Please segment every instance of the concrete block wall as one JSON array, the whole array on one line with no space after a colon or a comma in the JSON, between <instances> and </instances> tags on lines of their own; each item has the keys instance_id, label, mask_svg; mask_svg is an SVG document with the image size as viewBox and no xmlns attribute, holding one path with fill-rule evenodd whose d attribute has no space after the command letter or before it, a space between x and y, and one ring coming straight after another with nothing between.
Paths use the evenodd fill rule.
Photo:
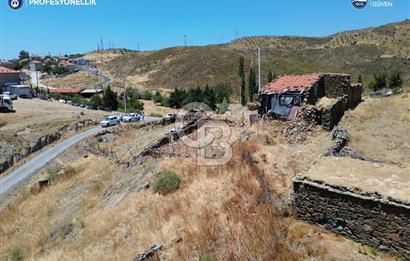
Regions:
<instances>
[{"instance_id":1,"label":"concrete block wall","mask_svg":"<svg viewBox=\"0 0 410 261\"><path fill-rule=\"evenodd\" d=\"M406 203L401 204L396 201L391 201L383 200L377 197L347 191L343 188L335 188L316 182L299 179L294 179L294 192L293 196L294 204L298 217L311 223L319 225L351 239L357 242L371 246L379 250L403 257L405 259L410 259L410 205Z\"/></svg>"}]
</instances>

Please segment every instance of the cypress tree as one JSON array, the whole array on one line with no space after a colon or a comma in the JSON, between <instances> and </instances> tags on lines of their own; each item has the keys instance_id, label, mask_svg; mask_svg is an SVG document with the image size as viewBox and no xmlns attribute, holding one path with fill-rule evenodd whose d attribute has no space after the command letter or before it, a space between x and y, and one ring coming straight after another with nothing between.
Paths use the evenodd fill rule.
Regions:
<instances>
[{"instance_id":1,"label":"cypress tree","mask_svg":"<svg viewBox=\"0 0 410 261\"><path fill-rule=\"evenodd\" d=\"M257 92L256 80L256 76L255 71L253 68L250 68L249 77L248 89L249 93L249 99L252 103L253 99L254 94Z\"/></svg>"},{"instance_id":2,"label":"cypress tree","mask_svg":"<svg viewBox=\"0 0 410 261\"><path fill-rule=\"evenodd\" d=\"M103 98L103 103L105 107L108 107L112 109L113 110L117 110L118 108L118 103L117 94L108 86L105 90Z\"/></svg>"},{"instance_id":3,"label":"cypress tree","mask_svg":"<svg viewBox=\"0 0 410 261\"><path fill-rule=\"evenodd\" d=\"M268 74L268 78L267 79L268 83L272 82L274 79L274 78L273 74L271 70L269 70Z\"/></svg>"},{"instance_id":4,"label":"cypress tree","mask_svg":"<svg viewBox=\"0 0 410 261\"><path fill-rule=\"evenodd\" d=\"M239 61L239 77L241 78L240 91L240 102L242 106L246 105L245 86L245 74L244 57L242 56L240 56Z\"/></svg>"}]
</instances>

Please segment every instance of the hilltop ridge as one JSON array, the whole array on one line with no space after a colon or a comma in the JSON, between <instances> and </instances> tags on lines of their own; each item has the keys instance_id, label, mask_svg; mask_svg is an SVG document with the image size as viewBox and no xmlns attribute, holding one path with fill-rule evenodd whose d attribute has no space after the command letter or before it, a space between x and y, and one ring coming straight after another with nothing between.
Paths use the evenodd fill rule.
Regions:
<instances>
[{"instance_id":1,"label":"hilltop ridge","mask_svg":"<svg viewBox=\"0 0 410 261\"><path fill-rule=\"evenodd\" d=\"M161 90L168 90L178 87L185 88L223 82L227 83L234 87L238 85L237 66L239 56L244 56L247 72L251 66L256 66L256 47L262 47L262 83L266 83L267 74L270 69L277 74L319 72L342 72L351 74L354 81L361 74L366 85L372 77L373 73L388 70L400 70L406 83L410 81L410 20L404 21L371 28L342 32L325 37L273 36L254 36L244 37L225 44L203 46L171 47L155 51L139 52L119 51L109 52L105 51L101 56L95 52L86 54L85 57L92 59L114 78L120 75L127 75L126 80L133 86L140 89Z\"/></svg>"}]
</instances>

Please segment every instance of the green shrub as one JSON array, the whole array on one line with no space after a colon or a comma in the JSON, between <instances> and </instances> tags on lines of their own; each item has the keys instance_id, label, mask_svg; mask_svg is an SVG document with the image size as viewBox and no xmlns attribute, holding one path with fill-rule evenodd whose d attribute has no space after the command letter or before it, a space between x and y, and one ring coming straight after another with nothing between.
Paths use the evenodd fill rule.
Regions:
<instances>
[{"instance_id":1,"label":"green shrub","mask_svg":"<svg viewBox=\"0 0 410 261\"><path fill-rule=\"evenodd\" d=\"M155 117L162 117L162 115L158 113L150 113L150 115L148 116Z\"/></svg>"},{"instance_id":2,"label":"green shrub","mask_svg":"<svg viewBox=\"0 0 410 261\"><path fill-rule=\"evenodd\" d=\"M49 179L50 181L55 179L60 174L58 173L62 170L61 169L60 167L57 167L53 168L48 168L47 170L49 175Z\"/></svg>"},{"instance_id":3,"label":"green shrub","mask_svg":"<svg viewBox=\"0 0 410 261\"><path fill-rule=\"evenodd\" d=\"M153 187L154 191L163 195L165 195L179 188L180 183L180 179L174 172L167 170L163 171L155 181L153 185Z\"/></svg>"},{"instance_id":4,"label":"green shrub","mask_svg":"<svg viewBox=\"0 0 410 261\"><path fill-rule=\"evenodd\" d=\"M213 261L214 260L211 256L207 255L203 256L201 256L199 260L202 261Z\"/></svg>"},{"instance_id":5,"label":"green shrub","mask_svg":"<svg viewBox=\"0 0 410 261\"><path fill-rule=\"evenodd\" d=\"M21 250L19 249L14 249L11 253L11 260L14 261L19 261L23 260L23 254Z\"/></svg>"},{"instance_id":6,"label":"green shrub","mask_svg":"<svg viewBox=\"0 0 410 261\"><path fill-rule=\"evenodd\" d=\"M369 250L370 253L374 256L378 256L378 250L374 248L371 247Z\"/></svg>"}]
</instances>

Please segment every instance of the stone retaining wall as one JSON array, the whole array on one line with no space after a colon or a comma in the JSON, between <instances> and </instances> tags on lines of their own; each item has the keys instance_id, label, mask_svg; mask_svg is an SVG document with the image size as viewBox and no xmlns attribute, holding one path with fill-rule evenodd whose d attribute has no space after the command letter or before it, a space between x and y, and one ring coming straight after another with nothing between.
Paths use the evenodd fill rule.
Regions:
<instances>
[{"instance_id":1,"label":"stone retaining wall","mask_svg":"<svg viewBox=\"0 0 410 261\"><path fill-rule=\"evenodd\" d=\"M356 83L349 86L348 91L348 100L347 98L348 103L347 106L349 109L354 108L361 102L363 87L364 86L360 83Z\"/></svg>"},{"instance_id":2,"label":"stone retaining wall","mask_svg":"<svg viewBox=\"0 0 410 261\"><path fill-rule=\"evenodd\" d=\"M326 108L323 109L321 118L322 120L322 126L324 129L329 131L333 129L333 127L337 125L343 116L346 108L346 101L345 97L340 97L337 99L331 104Z\"/></svg>"},{"instance_id":3,"label":"stone retaining wall","mask_svg":"<svg viewBox=\"0 0 410 261\"><path fill-rule=\"evenodd\" d=\"M53 132L30 141L18 150L15 146L4 142L0 142L0 173L4 172L11 167L20 160L50 144L60 139L63 134L69 131L73 130L77 131L82 128L98 124L100 122L93 120L84 120L73 124L69 124L65 125L54 132Z\"/></svg>"},{"instance_id":4,"label":"stone retaining wall","mask_svg":"<svg viewBox=\"0 0 410 261\"><path fill-rule=\"evenodd\" d=\"M293 198L296 211L298 217L304 220L324 227L353 240L373 247L379 250L386 251L396 255L400 255L406 259L410 259L410 205L405 202L400 202L393 200L385 200L377 196L349 191L342 187L337 188L304 179L294 179L294 193Z\"/></svg>"}]
</instances>

